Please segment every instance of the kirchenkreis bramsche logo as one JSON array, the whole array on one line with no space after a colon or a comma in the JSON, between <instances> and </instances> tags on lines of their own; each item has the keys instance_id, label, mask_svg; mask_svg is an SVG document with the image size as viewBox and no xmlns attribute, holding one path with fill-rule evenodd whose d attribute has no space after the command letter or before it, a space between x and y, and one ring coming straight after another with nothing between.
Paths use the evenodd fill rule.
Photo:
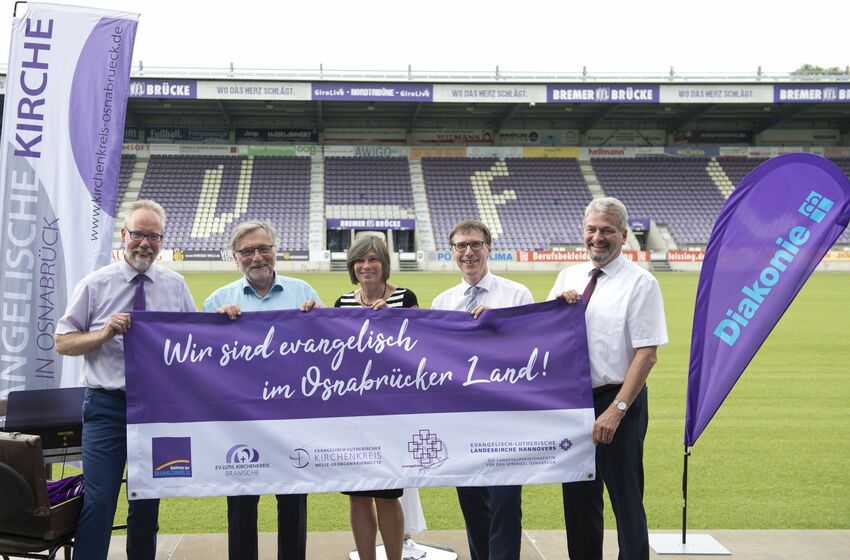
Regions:
<instances>
[{"instance_id":1,"label":"kirchenkreis bramsche logo","mask_svg":"<svg viewBox=\"0 0 850 560\"><path fill-rule=\"evenodd\" d=\"M225 464L214 465L215 471L222 472L225 477L230 478L248 478L260 476L266 470L270 468L270 463L262 461L261 454L259 450L247 444L240 443L230 447L225 454Z\"/></svg>"}]
</instances>

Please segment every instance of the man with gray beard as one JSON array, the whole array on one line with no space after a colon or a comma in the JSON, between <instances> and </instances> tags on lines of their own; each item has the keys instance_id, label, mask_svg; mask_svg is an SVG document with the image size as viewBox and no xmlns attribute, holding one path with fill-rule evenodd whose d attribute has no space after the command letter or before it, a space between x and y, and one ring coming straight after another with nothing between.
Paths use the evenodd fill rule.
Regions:
<instances>
[{"instance_id":1,"label":"man with gray beard","mask_svg":"<svg viewBox=\"0 0 850 560\"><path fill-rule=\"evenodd\" d=\"M230 320L237 320L243 311L251 312L290 309L310 310L321 303L318 294L303 280L285 277L276 273L277 235L271 223L258 221L246 221L235 226L231 234L230 246L235 263L244 276L216 290L203 302L203 312L215 312L227 315ZM242 495L227 497L228 527L228 557L232 560L256 560L258 556L258 495ZM306 556L307 528L307 494L278 494L277 498L278 512L278 560L304 560Z\"/></svg>"},{"instance_id":2,"label":"man with gray beard","mask_svg":"<svg viewBox=\"0 0 850 560\"><path fill-rule=\"evenodd\" d=\"M601 560L603 549L603 483L607 490L616 521L620 560L649 560L649 548L646 515L643 504L644 483L643 446L648 424L647 378L657 359L657 348L668 342L662 295L657 281L652 274L626 258L621 252L628 236L628 215L625 207L618 199L610 198L593 199L585 210L583 236L589 260L561 271L547 299L561 298L572 304L579 303L579 292L584 306L593 397L596 419L592 428L592 439L596 447L596 479L589 481L563 483L562 489L568 550L570 560Z\"/></svg>"},{"instance_id":3,"label":"man with gray beard","mask_svg":"<svg viewBox=\"0 0 850 560\"><path fill-rule=\"evenodd\" d=\"M130 310L194 312L196 308L184 279L179 274L154 264L162 245L165 212L160 205L151 200L139 200L130 205L121 234L125 246L123 258L84 277L76 287L64 315L57 323L55 341L57 351L64 356L84 355L82 382L86 389L83 410L82 451L85 491L75 541L75 557L91 560L106 560L117 502L126 461L126 405L123 336L131 327ZM130 500L127 522L128 528L126 547L128 560L151 560L155 559L159 500Z\"/></svg>"}]
</instances>

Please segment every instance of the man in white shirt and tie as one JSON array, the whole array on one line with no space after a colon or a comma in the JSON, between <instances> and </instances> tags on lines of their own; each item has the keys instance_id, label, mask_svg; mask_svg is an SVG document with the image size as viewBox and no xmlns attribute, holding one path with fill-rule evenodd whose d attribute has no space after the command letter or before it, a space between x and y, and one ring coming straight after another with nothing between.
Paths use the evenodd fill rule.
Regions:
<instances>
[{"instance_id":1,"label":"man in white shirt and tie","mask_svg":"<svg viewBox=\"0 0 850 560\"><path fill-rule=\"evenodd\" d=\"M516 282L489 273L487 260L492 250L492 238L488 227L480 221L471 220L458 223L449 235L454 259L463 275L461 283L443 292L432 301L431 309L467 311L477 318L487 309L519 306L533 303L533 298L527 287ZM471 560L518 560L520 555L522 531L521 526L521 485L507 486L475 487L458 487L457 492L466 526Z\"/></svg>"},{"instance_id":2,"label":"man in white shirt and tie","mask_svg":"<svg viewBox=\"0 0 850 560\"><path fill-rule=\"evenodd\" d=\"M643 444L648 424L646 380L657 359L655 350L668 342L663 302L659 285L653 275L621 254L628 232L627 208L618 200L610 197L594 199L585 210L583 239L587 247L589 260L561 271L549 295L549 299L560 297L575 304L581 291L585 312L591 375L596 418L592 432L593 441L596 445L596 478L592 481L565 483L562 488L569 557L573 560L601 560L603 539L603 482L607 489L617 524L619 560L649 560L649 548L646 517L643 504Z\"/></svg>"}]
</instances>

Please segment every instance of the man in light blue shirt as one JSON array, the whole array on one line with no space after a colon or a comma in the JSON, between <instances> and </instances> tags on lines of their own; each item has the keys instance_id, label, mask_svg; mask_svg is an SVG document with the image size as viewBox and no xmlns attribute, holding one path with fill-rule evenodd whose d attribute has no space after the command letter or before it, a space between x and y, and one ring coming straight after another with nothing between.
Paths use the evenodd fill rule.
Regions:
<instances>
[{"instance_id":1,"label":"man in light blue shirt","mask_svg":"<svg viewBox=\"0 0 850 560\"><path fill-rule=\"evenodd\" d=\"M302 280L285 277L275 274L276 250L276 234L270 223L255 221L248 221L235 226L229 243L236 263L244 277L216 290L203 302L203 311L226 314L231 320L236 320L242 311L266 311L298 308L305 312L322 303L314 288ZM230 560L258 560L257 515L259 496L231 496L227 498L228 514L228 547ZM278 560L304 560L306 555L307 494L277 495L278 523Z\"/></svg>"}]
</instances>

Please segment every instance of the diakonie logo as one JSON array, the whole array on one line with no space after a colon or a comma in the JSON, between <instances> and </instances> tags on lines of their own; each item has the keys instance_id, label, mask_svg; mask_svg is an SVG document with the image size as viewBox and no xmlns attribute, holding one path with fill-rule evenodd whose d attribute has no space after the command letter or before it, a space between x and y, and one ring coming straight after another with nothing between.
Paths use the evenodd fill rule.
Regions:
<instances>
[{"instance_id":1,"label":"diakonie logo","mask_svg":"<svg viewBox=\"0 0 850 560\"><path fill-rule=\"evenodd\" d=\"M806 200L799 209L799 213L810 218L817 223L821 223L834 204L834 202L815 191L811 191Z\"/></svg>"},{"instance_id":2,"label":"diakonie logo","mask_svg":"<svg viewBox=\"0 0 850 560\"><path fill-rule=\"evenodd\" d=\"M730 347L734 346L743 331L756 316L761 306L767 303L772 289L780 282L782 275L792 263L802 247L810 238L811 232L804 224L793 227L785 236L777 236L776 243L780 248L760 271L755 282L742 286L741 293L745 296L735 305L725 311L727 317L718 323L713 334ZM816 223L821 223L833 207L834 202L816 191L811 191L797 211Z\"/></svg>"},{"instance_id":3,"label":"diakonie logo","mask_svg":"<svg viewBox=\"0 0 850 560\"><path fill-rule=\"evenodd\" d=\"M151 441L152 451L153 478L192 477L191 437L153 437Z\"/></svg>"}]
</instances>

